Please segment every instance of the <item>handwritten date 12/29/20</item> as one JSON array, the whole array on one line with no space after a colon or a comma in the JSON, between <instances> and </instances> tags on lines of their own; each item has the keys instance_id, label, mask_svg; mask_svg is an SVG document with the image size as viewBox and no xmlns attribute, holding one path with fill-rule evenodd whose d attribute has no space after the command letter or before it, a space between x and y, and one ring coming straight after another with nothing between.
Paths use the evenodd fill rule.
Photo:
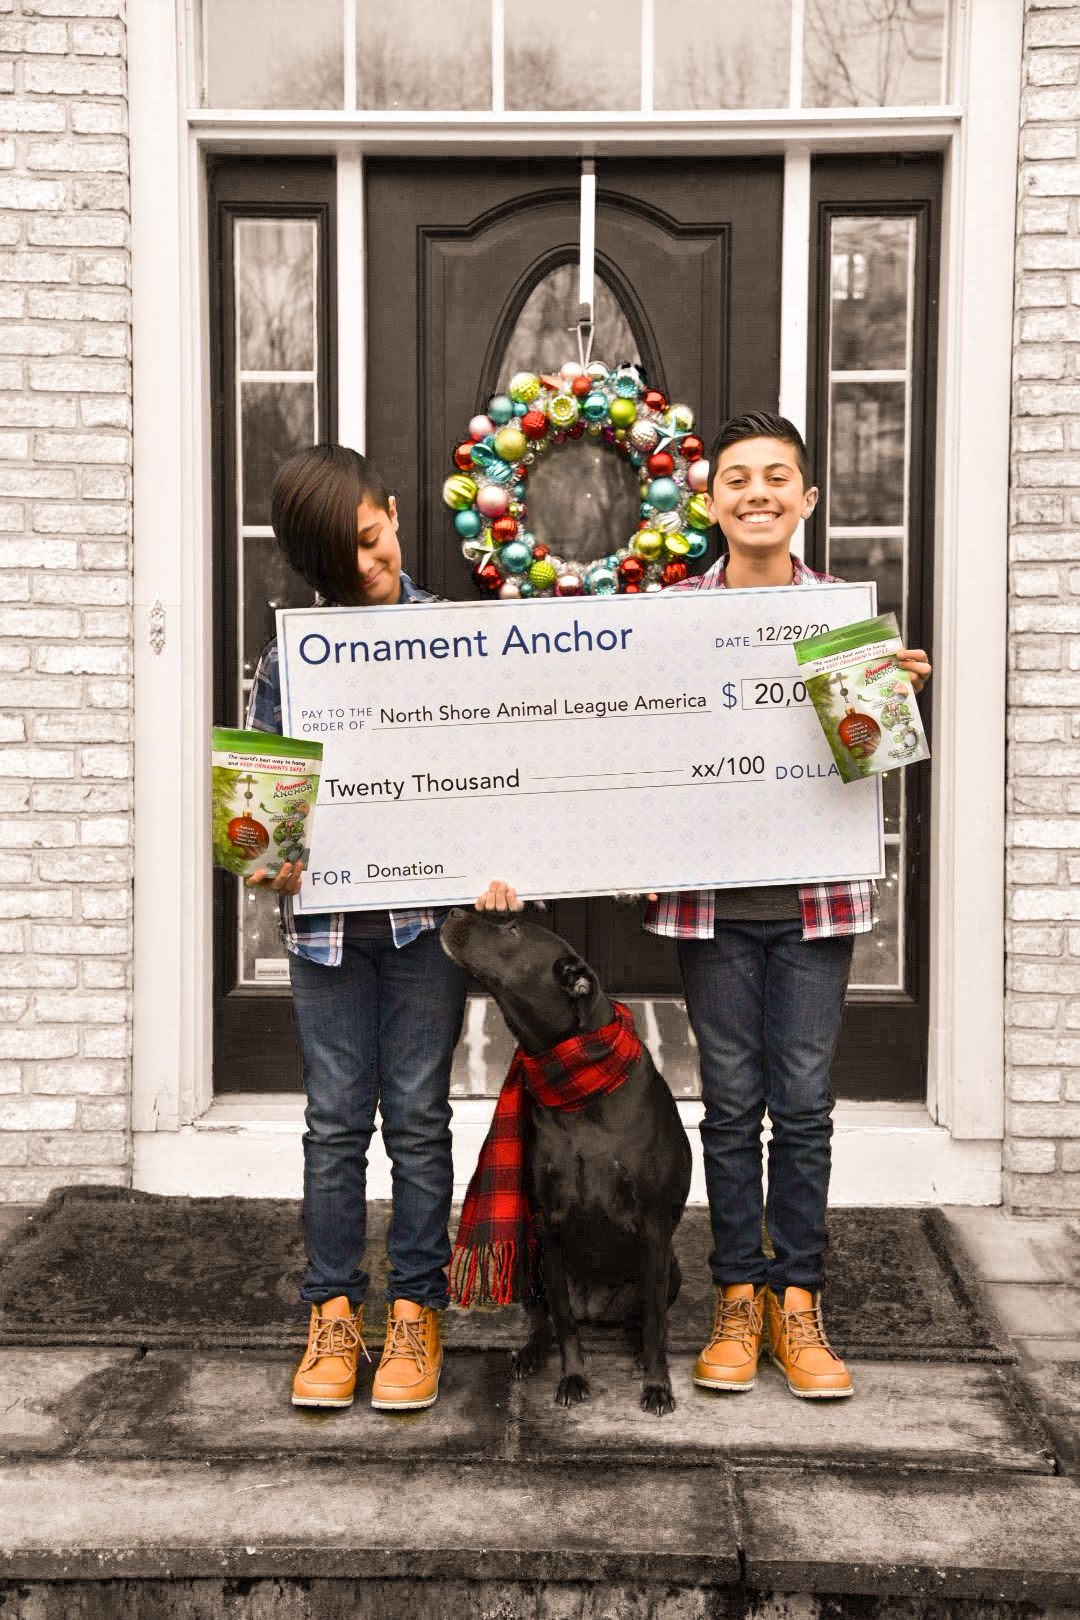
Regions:
<instances>
[{"instance_id":1,"label":"handwritten date 12/29/20","mask_svg":"<svg viewBox=\"0 0 1080 1620\"><path fill-rule=\"evenodd\" d=\"M792 642L827 632L830 627L823 624L779 624L754 627L758 643Z\"/></svg>"}]
</instances>

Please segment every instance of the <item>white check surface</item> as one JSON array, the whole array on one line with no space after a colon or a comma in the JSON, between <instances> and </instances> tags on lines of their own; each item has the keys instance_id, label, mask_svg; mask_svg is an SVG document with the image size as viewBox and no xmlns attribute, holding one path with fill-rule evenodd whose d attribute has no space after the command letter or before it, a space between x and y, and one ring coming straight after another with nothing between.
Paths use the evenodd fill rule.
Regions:
<instances>
[{"instance_id":1,"label":"white check surface","mask_svg":"<svg viewBox=\"0 0 1080 1620\"><path fill-rule=\"evenodd\" d=\"M843 785L799 677L792 640L874 615L873 583L603 598L278 610L284 732L322 740L325 749L311 860L298 901L299 912L471 903L493 875L507 878L526 897L805 882L883 875L883 834L880 779Z\"/></svg>"}]
</instances>

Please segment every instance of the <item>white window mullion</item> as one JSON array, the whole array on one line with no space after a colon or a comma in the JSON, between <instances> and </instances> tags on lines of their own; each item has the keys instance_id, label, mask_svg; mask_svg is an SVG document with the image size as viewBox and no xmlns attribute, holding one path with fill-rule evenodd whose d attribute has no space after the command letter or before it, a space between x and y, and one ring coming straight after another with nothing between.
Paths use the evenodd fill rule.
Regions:
<instances>
[{"instance_id":1,"label":"white window mullion","mask_svg":"<svg viewBox=\"0 0 1080 1620\"><path fill-rule=\"evenodd\" d=\"M641 111L645 114L652 114L654 105L654 32L655 28L654 7L654 0L641 0Z\"/></svg>"},{"instance_id":2,"label":"white window mullion","mask_svg":"<svg viewBox=\"0 0 1080 1620\"><path fill-rule=\"evenodd\" d=\"M803 55L804 46L805 0L792 0L791 11L790 59L789 70L789 94L788 105L790 109L800 109L802 105Z\"/></svg>"},{"instance_id":3,"label":"white window mullion","mask_svg":"<svg viewBox=\"0 0 1080 1620\"><path fill-rule=\"evenodd\" d=\"M808 321L810 254L810 150L804 146L791 146L785 156L782 231L781 286L780 377L779 402L780 414L788 418L803 432L806 418L808 377ZM801 523L792 540L792 549L801 558L805 553L804 527Z\"/></svg>"},{"instance_id":4,"label":"white window mullion","mask_svg":"<svg viewBox=\"0 0 1080 1620\"><path fill-rule=\"evenodd\" d=\"M338 156L336 170L337 206L337 370L338 420L337 435L339 442L364 452L366 430L365 405L365 286L363 198L363 157L355 151L341 151Z\"/></svg>"},{"instance_id":5,"label":"white window mullion","mask_svg":"<svg viewBox=\"0 0 1080 1620\"><path fill-rule=\"evenodd\" d=\"M492 92L492 112L501 113L505 111L505 75L504 60L505 38L505 19L504 0L491 0L491 54Z\"/></svg>"}]
</instances>

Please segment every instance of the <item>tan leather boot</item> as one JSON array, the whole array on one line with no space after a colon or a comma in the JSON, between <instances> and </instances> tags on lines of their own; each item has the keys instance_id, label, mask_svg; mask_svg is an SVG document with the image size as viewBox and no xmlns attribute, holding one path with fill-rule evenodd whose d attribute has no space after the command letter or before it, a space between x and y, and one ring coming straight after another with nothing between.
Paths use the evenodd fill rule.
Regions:
<instances>
[{"instance_id":1,"label":"tan leather boot","mask_svg":"<svg viewBox=\"0 0 1080 1620\"><path fill-rule=\"evenodd\" d=\"M307 1350L294 1377L292 1403L301 1406L348 1407L353 1403L358 1357L361 1350L370 1361L362 1336L363 1305L357 1306L354 1313L347 1297L343 1295L311 1307Z\"/></svg>"},{"instance_id":2,"label":"tan leather boot","mask_svg":"<svg viewBox=\"0 0 1080 1620\"><path fill-rule=\"evenodd\" d=\"M771 1288L767 1289L767 1323L768 1347L772 1358L785 1374L789 1389L794 1395L805 1398L838 1398L850 1396L854 1393L851 1377L843 1361L831 1348L826 1337L821 1315L820 1296L804 1289L787 1287L782 1303Z\"/></svg>"},{"instance_id":3,"label":"tan leather boot","mask_svg":"<svg viewBox=\"0 0 1080 1620\"><path fill-rule=\"evenodd\" d=\"M705 1388L726 1391L751 1390L755 1383L763 1329L765 1288L755 1289L751 1283L717 1287L714 1321L711 1337L696 1361L693 1383Z\"/></svg>"},{"instance_id":4,"label":"tan leather boot","mask_svg":"<svg viewBox=\"0 0 1080 1620\"><path fill-rule=\"evenodd\" d=\"M378 1410L397 1411L429 1407L436 1401L443 1356L436 1310L405 1299L393 1301L388 1313L386 1337L382 1357L372 1385L372 1406Z\"/></svg>"}]
</instances>

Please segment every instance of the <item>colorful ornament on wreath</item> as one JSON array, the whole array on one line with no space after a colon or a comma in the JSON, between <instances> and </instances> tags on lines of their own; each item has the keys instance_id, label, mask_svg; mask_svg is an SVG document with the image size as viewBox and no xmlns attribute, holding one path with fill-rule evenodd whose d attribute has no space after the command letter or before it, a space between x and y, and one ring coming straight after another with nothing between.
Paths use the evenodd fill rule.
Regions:
<instances>
[{"instance_id":1,"label":"colorful ornament on wreath","mask_svg":"<svg viewBox=\"0 0 1080 1620\"><path fill-rule=\"evenodd\" d=\"M660 390L648 388L636 366L624 365L611 369L597 360L585 367L570 360L557 375L521 371L469 422L466 437L457 441L450 454L454 470L443 485L443 498L479 590L509 600L517 597L628 594L657 589L686 577L687 563L705 555L708 515L702 495L707 488L707 465L690 406L670 403ZM581 562L537 541L528 526L528 469L540 454L573 454L572 446L584 436L626 458L641 489L640 524L609 556Z\"/></svg>"}]
</instances>

